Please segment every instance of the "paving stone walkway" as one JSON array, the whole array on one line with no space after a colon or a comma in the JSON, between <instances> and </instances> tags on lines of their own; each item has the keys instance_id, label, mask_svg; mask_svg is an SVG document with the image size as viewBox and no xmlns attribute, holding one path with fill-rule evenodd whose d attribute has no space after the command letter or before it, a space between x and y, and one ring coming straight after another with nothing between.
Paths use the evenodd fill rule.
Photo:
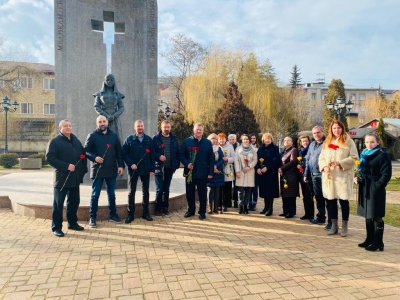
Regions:
<instances>
[{"instance_id":1,"label":"paving stone walkway","mask_svg":"<svg viewBox=\"0 0 400 300\"><path fill-rule=\"evenodd\" d=\"M90 229L85 223L85 232L68 231L64 223L65 238L58 238L52 235L50 228L50 220L36 219L14 214L9 209L0 209L0 299L173 299L396 299L400 299L400 229L389 226L385 228L385 251L370 253L356 246L365 238L364 219L354 216L350 217L349 237L344 238L339 235L328 236L322 226L312 225L298 219L285 219L277 216L281 211L281 201L276 201L274 217L266 217L255 212L248 215L239 215L233 209L221 215L207 215L207 220L201 221L196 216L189 219L183 218L184 211L175 211L171 217L156 217L153 223L137 219L130 225L99 222L97 229ZM303 212L298 199L298 217Z\"/></svg>"}]
</instances>

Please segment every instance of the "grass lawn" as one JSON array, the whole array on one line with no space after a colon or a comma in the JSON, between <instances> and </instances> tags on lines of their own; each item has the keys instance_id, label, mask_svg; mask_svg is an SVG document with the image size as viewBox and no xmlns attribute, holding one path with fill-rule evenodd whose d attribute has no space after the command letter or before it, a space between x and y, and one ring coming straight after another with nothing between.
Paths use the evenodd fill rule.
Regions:
<instances>
[{"instance_id":1,"label":"grass lawn","mask_svg":"<svg viewBox=\"0 0 400 300\"><path fill-rule=\"evenodd\" d=\"M386 188L387 191L400 191L400 179L396 179L396 177L392 177L388 184Z\"/></svg>"},{"instance_id":2,"label":"grass lawn","mask_svg":"<svg viewBox=\"0 0 400 300\"><path fill-rule=\"evenodd\" d=\"M386 204L386 216L383 218L385 223L400 228L400 205L392 204ZM355 201L349 201L350 203L350 213L356 215L357 213L357 202Z\"/></svg>"}]
</instances>

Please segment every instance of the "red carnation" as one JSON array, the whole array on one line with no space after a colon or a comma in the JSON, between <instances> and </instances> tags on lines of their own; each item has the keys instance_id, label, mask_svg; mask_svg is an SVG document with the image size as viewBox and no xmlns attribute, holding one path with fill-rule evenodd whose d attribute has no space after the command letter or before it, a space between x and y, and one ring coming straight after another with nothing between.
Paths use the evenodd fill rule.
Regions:
<instances>
[{"instance_id":1,"label":"red carnation","mask_svg":"<svg viewBox=\"0 0 400 300\"><path fill-rule=\"evenodd\" d=\"M163 143L159 146L162 148L165 146Z\"/></svg>"},{"instance_id":2,"label":"red carnation","mask_svg":"<svg viewBox=\"0 0 400 300\"><path fill-rule=\"evenodd\" d=\"M145 151L146 153L150 153L150 149L146 149Z\"/></svg>"},{"instance_id":3,"label":"red carnation","mask_svg":"<svg viewBox=\"0 0 400 300\"><path fill-rule=\"evenodd\" d=\"M84 154L80 154L80 159L85 159L85 155Z\"/></svg>"},{"instance_id":4,"label":"red carnation","mask_svg":"<svg viewBox=\"0 0 400 300\"><path fill-rule=\"evenodd\" d=\"M302 174L304 172L304 168L300 168L299 170Z\"/></svg>"},{"instance_id":5,"label":"red carnation","mask_svg":"<svg viewBox=\"0 0 400 300\"><path fill-rule=\"evenodd\" d=\"M338 146L333 144L329 144L328 147L334 150L336 150L340 147Z\"/></svg>"},{"instance_id":6,"label":"red carnation","mask_svg":"<svg viewBox=\"0 0 400 300\"><path fill-rule=\"evenodd\" d=\"M246 157L244 160L247 164L249 161Z\"/></svg>"},{"instance_id":7,"label":"red carnation","mask_svg":"<svg viewBox=\"0 0 400 300\"><path fill-rule=\"evenodd\" d=\"M106 144L106 145L108 148L111 147L111 144Z\"/></svg>"}]
</instances>

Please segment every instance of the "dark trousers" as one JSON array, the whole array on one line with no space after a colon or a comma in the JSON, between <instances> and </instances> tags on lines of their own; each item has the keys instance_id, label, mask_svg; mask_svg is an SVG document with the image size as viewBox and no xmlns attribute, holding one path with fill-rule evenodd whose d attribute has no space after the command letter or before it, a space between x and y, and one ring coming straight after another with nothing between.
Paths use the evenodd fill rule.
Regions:
<instances>
[{"instance_id":1,"label":"dark trousers","mask_svg":"<svg viewBox=\"0 0 400 300\"><path fill-rule=\"evenodd\" d=\"M134 175L130 177L129 182L130 186L128 196L128 215L130 216L134 216L135 210L135 196L138 178L140 177L142 184L142 215L149 214L149 188L150 174L146 174L142 175Z\"/></svg>"},{"instance_id":2,"label":"dark trousers","mask_svg":"<svg viewBox=\"0 0 400 300\"><path fill-rule=\"evenodd\" d=\"M100 195L103 182L104 180L106 183L106 189L108 197L108 205L110 216L116 215L116 199L115 195L116 183L116 177L109 177L107 178L96 178L94 181L92 178L92 193L90 203L90 207L89 214L91 218L96 218L98 209L98 200Z\"/></svg>"},{"instance_id":3,"label":"dark trousers","mask_svg":"<svg viewBox=\"0 0 400 300\"><path fill-rule=\"evenodd\" d=\"M307 218L312 219L314 218L314 209L313 194L311 190L312 186L308 183L305 183L302 179L300 182L303 198L304 209L305 215Z\"/></svg>"},{"instance_id":4,"label":"dark trousers","mask_svg":"<svg viewBox=\"0 0 400 300\"><path fill-rule=\"evenodd\" d=\"M58 230L62 230L63 214L63 209L65 197L67 196L66 209L66 214L67 220L69 225L75 225L78 220L77 215L77 211L79 206L80 200L80 193L79 186L75 187L63 188L61 192L60 189L54 188L54 198L52 210L52 231Z\"/></svg>"},{"instance_id":5,"label":"dark trousers","mask_svg":"<svg viewBox=\"0 0 400 300\"><path fill-rule=\"evenodd\" d=\"M322 188L322 176L318 175L316 176L312 175L312 179L313 189L316 201L317 211L318 211L317 216L316 216L319 221L324 222L325 222L326 217L325 208L329 213L328 208L328 200L323 197ZM328 212L328 223L331 224L331 219Z\"/></svg>"},{"instance_id":6,"label":"dark trousers","mask_svg":"<svg viewBox=\"0 0 400 300\"><path fill-rule=\"evenodd\" d=\"M253 187L252 188L250 195L249 204L255 205L257 204L258 196L258 185L259 187L258 179L260 179L256 176L258 176L256 173L255 180L255 186Z\"/></svg>"},{"instance_id":7,"label":"dark trousers","mask_svg":"<svg viewBox=\"0 0 400 300\"><path fill-rule=\"evenodd\" d=\"M328 200L328 204L329 214L332 219L338 219L338 211L337 200L335 199L331 200ZM349 220L349 201L347 200L343 200L339 199L340 207L341 205L342 215L342 220L347 221Z\"/></svg>"},{"instance_id":8,"label":"dark trousers","mask_svg":"<svg viewBox=\"0 0 400 300\"><path fill-rule=\"evenodd\" d=\"M292 216L296 215L296 197L282 197L282 202L283 214Z\"/></svg>"},{"instance_id":9,"label":"dark trousers","mask_svg":"<svg viewBox=\"0 0 400 300\"><path fill-rule=\"evenodd\" d=\"M229 181L225 182L223 187L221 189L218 206L219 207L221 208L222 206L227 207L231 207L232 195L232 181Z\"/></svg>"},{"instance_id":10,"label":"dark trousers","mask_svg":"<svg viewBox=\"0 0 400 300\"><path fill-rule=\"evenodd\" d=\"M189 184L185 179L186 185L186 195L188 206L188 212L192 214L194 214L196 209L195 201L195 197L196 187L197 187L198 196L200 204L199 213L200 214L205 214L206 212L207 194L207 178L203 178L205 179L193 179Z\"/></svg>"},{"instance_id":11,"label":"dark trousers","mask_svg":"<svg viewBox=\"0 0 400 300\"><path fill-rule=\"evenodd\" d=\"M214 205L214 207L220 207L219 204L221 192L222 187L210 187L209 194L209 198L208 196L209 201L210 209L212 209L212 205Z\"/></svg>"},{"instance_id":12,"label":"dark trousers","mask_svg":"<svg viewBox=\"0 0 400 300\"><path fill-rule=\"evenodd\" d=\"M250 196L252 189L252 187L238 187L239 191L239 205L242 206L247 206L249 203Z\"/></svg>"},{"instance_id":13,"label":"dark trousers","mask_svg":"<svg viewBox=\"0 0 400 300\"><path fill-rule=\"evenodd\" d=\"M164 168L164 171L163 176L155 176L156 192L156 198L155 202L156 206L156 209L167 208L169 207L169 198L170 186L173 175L173 169L171 168Z\"/></svg>"},{"instance_id":14,"label":"dark trousers","mask_svg":"<svg viewBox=\"0 0 400 300\"><path fill-rule=\"evenodd\" d=\"M238 197L238 187L236 185L236 180L234 180L233 183L234 187L233 189L233 193L232 197L233 201L237 203L239 198Z\"/></svg>"}]
</instances>

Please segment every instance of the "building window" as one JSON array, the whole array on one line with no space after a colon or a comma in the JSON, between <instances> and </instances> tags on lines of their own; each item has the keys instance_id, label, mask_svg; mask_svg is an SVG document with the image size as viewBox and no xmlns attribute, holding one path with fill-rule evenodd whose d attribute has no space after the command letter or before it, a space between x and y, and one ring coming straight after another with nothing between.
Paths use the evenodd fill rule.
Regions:
<instances>
[{"instance_id":1,"label":"building window","mask_svg":"<svg viewBox=\"0 0 400 300\"><path fill-rule=\"evenodd\" d=\"M359 96L359 100L365 100L365 94L360 94Z\"/></svg>"},{"instance_id":2,"label":"building window","mask_svg":"<svg viewBox=\"0 0 400 300\"><path fill-rule=\"evenodd\" d=\"M311 96L311 97L314 101L316 98L316 93L312 93Z\"/></svg>"},{"instance_id":3,"label":"building window","mask_svg":"<svg viewBox=\"0 0 400 300\"><path fill-rule=\"evenodd\" d=\"M18 87L24 89L32 89L33 85L33 78L31 77L20 77L18 80L17 88Z\"/></svg>"},{"instance_id":4,"label":"building window","mask_svg":"<svg viewBox=\"0 0 400 300\"><path fill-rule=\"evenodd\" d=\"M54 90L55 88L55 79L48 78L44 78L43 81L43 89L46 90Z\"/></svg>"},{"instance_id":5,"label":"building window","mask_svg":"<svg viewBox=\"0 0 400 300\"><path fill-rule=\"evenodd\" d=\"M43 114L46 115L55 115L55 104L44 104L43 110Z\"/></svg>"},{"instance_id":6,"label":"building window","mask_svg":"<svg viewBox=\"0 0 400 300\"><path fill-rule=\"evenodd\" d=\"M350 100L353 101L357 100L356 99L356 94L351 94L350 96Z\"/></svg>"},{"instance_id":7,"label":"building window","mask_svg":"<svg viewBox=\"0 0 400 300\"><path fill-rule=\"evenodd\" d=\"M33 114L33 103L20 103L20 113L23 114Z\"/></svg>"}]
</instances>

